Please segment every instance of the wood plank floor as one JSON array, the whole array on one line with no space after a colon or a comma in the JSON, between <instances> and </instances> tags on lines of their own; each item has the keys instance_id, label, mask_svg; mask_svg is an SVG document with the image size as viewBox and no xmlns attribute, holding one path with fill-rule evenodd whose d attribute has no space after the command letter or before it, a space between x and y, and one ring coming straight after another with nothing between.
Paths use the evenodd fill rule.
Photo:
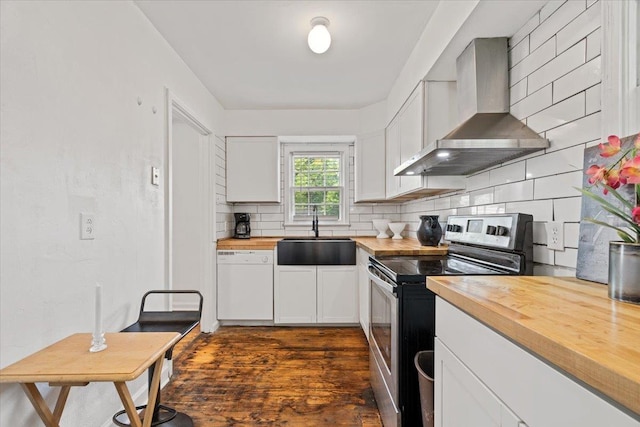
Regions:
<instances>
[{"instance_id":1,"label":"wood plank floor","mask_svg":"<svg viewBox=\"0 0 640 427\"><path fill-rule=\"evenodd\" d=\"M213 334L201 334L174 356L174 375L171 382L162 392L162 402L190 415L197 427L212 426L351 426L377 427L382 425L369 381L367 340L360 328L222 327Z\"/></svg>"}]
</instances>

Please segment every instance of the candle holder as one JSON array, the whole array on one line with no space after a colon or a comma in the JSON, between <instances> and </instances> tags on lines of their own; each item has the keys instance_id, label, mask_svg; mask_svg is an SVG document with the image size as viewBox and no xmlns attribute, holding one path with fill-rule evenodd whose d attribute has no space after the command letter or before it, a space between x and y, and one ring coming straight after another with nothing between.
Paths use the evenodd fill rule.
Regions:
<instances>
[{"instance_id":1,"label":"candle holder","mask_svg":"<svg viewBox=\"0 0 640 427\"><path fill-rule=\"evenodd\" d=\"M107 348L106 341L104 337L104 333L97 334L95 333L94 332L92 341L92 345L89 351L92 352L99 352L104 350Z\"/></svg>"}]
</instances>

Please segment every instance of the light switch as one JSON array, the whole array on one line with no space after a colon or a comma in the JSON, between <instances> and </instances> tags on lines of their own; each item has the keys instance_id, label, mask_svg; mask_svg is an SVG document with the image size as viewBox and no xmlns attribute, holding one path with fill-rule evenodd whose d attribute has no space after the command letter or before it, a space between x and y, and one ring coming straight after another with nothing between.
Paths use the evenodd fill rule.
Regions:
<instances>
[{"instance_id":1,"label":"light switch","mask_svg":"<svg viewBox=\"0 0 640 427\"><path fill-rule=\"evenodd\" d=\"M91 213L80 213L80 240L88 240L95 239L95 215Z\"/></svg>"},{"instance_id":2,"label":"light switch","mask_svg":"<svg viewBox=\"0 0 640 427\"><path fill-rule=\"evenodd\" d=\"M160 182L159 168L155 167L152 167L151 170L151 181L152 185L159 186Z\"/></svg>"}]
</instances>

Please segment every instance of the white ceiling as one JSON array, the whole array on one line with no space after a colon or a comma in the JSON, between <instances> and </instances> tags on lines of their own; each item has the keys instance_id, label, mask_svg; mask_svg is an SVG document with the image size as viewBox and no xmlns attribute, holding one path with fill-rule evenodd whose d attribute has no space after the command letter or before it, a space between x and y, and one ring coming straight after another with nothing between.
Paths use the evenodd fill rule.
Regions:
<instances>
[{"instance_id":1,"label":"white ceiling","mask_svg":"<svg viewBox=\"0 0 640 427\"><path fill-rule=\"evenodd\" d=\"M223 106L228 109L359 108L385 99L439 1L394 0L390 1L209 1L137 0L136 4ZM318 55L310 51L306 43L311 18L325 15L330 21L329 30L332 36L332 45L326 54Z\"/></svg>"},{"instance_id":2,"label":"white ceiling","mask_svg":"<svg viewBox=\"0 0 640 427\"><path fill-rule=\"evenodd\" d=\"M150 0L135 0L136 4L210 91L226 109L348 109L364 107L386 98L439 2L434 0ZM547 0L482 0L428 74L430 80L455 80L455 59L473 37L511 36L521 27L545 4ZM332 44L327 53L318 56L309 50L306 41L311 18L322 15L330 20L329 30L332 36Z\"/></svg>"}]
</instances>

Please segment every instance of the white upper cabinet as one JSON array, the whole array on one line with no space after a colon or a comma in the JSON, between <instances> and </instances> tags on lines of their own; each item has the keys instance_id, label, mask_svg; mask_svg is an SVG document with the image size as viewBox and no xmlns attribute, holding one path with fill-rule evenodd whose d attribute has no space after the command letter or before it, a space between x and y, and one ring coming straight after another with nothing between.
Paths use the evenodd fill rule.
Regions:
<instances>
[{"instance_id":1,"label":"white upper cabinet","mask_svg":"<svg viewBox=\"0 0 640 427\"><path fill-rule=\"evenodd\" d=\"M227 202L280 202L280 153L278 137L226 137L226 146Z\"/></svg>"},{"instance_id":2,"label":"white upper cabinet","mask_svg":"<svg viewBox=\"0 0 640 427\"><path fill-rule=\"evenodd\" d=\"M418 153L429 143L443 136L455 127L457 119L456 86L455 82L427 82L421 81L412 92L387 128L386 155L387 199L420 197L465 189L465 178L460 176L406 176L396 177L393 173L394 169Z\"/></svg>"},{"instance_id":3,"label":"white upper cabinet","mask_svg":"<svg viewBox=\"0 0 640 427\"><path fill-rule=\"evenodd\" d=\"M355 202L383 200L386 196L385 155L385 129L358 136L355 143Z\"/></svg>"}]
</instances>

